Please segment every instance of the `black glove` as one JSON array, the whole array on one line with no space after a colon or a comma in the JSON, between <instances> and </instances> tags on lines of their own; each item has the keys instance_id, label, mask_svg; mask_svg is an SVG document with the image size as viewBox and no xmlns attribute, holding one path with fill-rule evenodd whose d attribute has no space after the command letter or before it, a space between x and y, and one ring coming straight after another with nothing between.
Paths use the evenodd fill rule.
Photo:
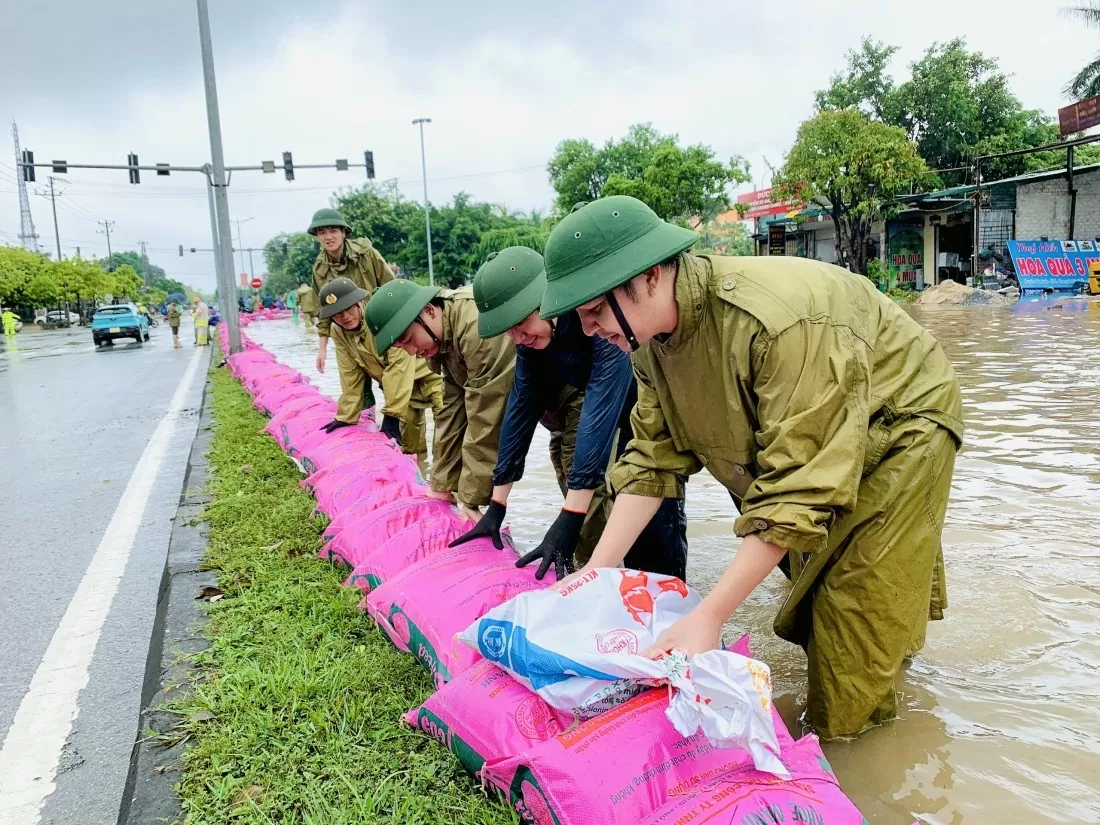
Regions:
<instances>
[{"instance_id":1,"label":"black glove","mask_svg":"<svg viewBox=\"0 0 1100 825\"><path fill-rule=\"evenodd\" d=\"M496 501L492 500L476 525L469 531L451 542L448 547L456 547L478 537L490 537L496 549L503 550L503 544L500 531L506 512L506 506Z\"/></svg>"},{"instance_id":2,"label":"black glove","mask_svg":"<svg viewBox=\"0 0 1100 825\"><path fill-rule=\"evenodd\" d=\"M400 428L401 421L395 417L383 415L382 422L380 428L382 434L395 441L399 444L401 443Z\"/></svg>"},{"instance_id":3,"label":"black glove","mask_svg":"<svg viewBox=\"0 0 1100 825\"><path fill-rule=\"evenodd\" d=\"M540 545L534 550L520 558L516 563L516 567L523 567L538 559L542 561L535 575L540 581L553 563L558 581L573 571L573 555L587 514L563 509L551 526Z\"/></svg>"},{"instance_id":4,"label":"black glove","mask_svg":"<svg viewBox=\"0 0 1100 825\"><path fill-rule=\"evenodd\" d=\"M346 427L353 426L352 424L334 419L334 420L323 426L321 430L328 434L332 434L335 430Z\"/></svg>"}]
</instances>

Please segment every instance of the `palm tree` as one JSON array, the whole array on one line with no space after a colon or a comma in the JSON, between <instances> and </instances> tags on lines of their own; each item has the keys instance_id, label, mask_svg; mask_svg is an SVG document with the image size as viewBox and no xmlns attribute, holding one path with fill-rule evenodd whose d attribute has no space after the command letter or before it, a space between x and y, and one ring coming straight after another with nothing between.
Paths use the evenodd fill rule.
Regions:
<instances>
[{"instance_id":1,"label":"palm tree","mask_svg":"<svg viewBox=\"0 0 1100 825\"><path fill-rule=\"evenodd\" d=\"M1089 62L1065 88L1066 93L1079 100L1100 94L1100 53L1093 60ZM1089 0L1087 5L1065 9L1065 13L1079 20L1092 27L1100 28L1100 0Z\"/></svg>"}]
</instances>

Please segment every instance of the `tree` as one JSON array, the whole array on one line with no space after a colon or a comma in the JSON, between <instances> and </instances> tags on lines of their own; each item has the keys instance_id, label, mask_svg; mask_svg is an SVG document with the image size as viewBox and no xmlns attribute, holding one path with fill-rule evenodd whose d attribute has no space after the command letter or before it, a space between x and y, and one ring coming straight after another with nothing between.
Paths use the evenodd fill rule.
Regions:
<instances>
[{"instance_id":1,"label":"tree","mask_svg":"<svg viewBox=\"0 0 1100 825\"><path fill-rule=\"evenodd\" d=\"M138 252L131 250L129 251L116 252L102 260L100 264L106 272L112 272L124 265L130 266L143 280L152 283L159 280L169 280L164 269L146 260ZM177 281L174 281L182 288L178 291L185 291L185 287Z\"/></svg>"},{"instance_id":2,"label":"tree","mask_svg":"<svg viewBox=\"0 0 1100 825\"><path fill-rule=\"evenodd\" d=\"M649 124L631 126L626 137L619 141L610 140L600 149L586 139L562 141L547 166L550 179L557 194L556 207L559 213L568 213L576 203L614 194L631 195L643 201L665 220L685 222L692 216L729 208L727 185L749 181L748 164L743 158L733 156L727 164L717 160L710 148L701 144L685 147L679 146L678 135L663 135Z\"/></svg>"},{"instance_id":3,"label":"tree","mask_svg":"<svg viewBox=\"0 0 1100 825\"><path fill-rule=\"evenodd\" d=\"M1100 53L1090 61L1082 69L1064 89L1067 94L1078 100L1100 95ZM1065 10L1067 14L1083 22L1088 26L1095 28L1100 28L1100 3L1096 0L1090 0L1089 5L1070 8Z\"/></svg>"},{"instance_id":4,"label":"tree","mask_svg":"<svg viewBox=\"0 0 1100 825\"><path fill-rule=\"evenodd\" d=\"M24 295L24 288L38 276L44 274L51 265L50 261L42 255L17 247L0 247L0 304L19 306L35 306L26 302Z\"/></svg>"},{"instance_id":5,"label":"tree","mask_svg":"<svg viewBox=\"0 0 1100 825\"><path fill-rule=\"evenodd\" d=\"M152 279L149 284L150 289L163 291L167 294L178 292L186 295L189 289L186 285L177 280L165 277L158 277ZM135 269L140 275L140 270Z\"/></svg>"},{"instance_id":6,"label":"tree","mask_svg":"<svg viewBox=\"0 0 1100 825\"><path fill-rule=\"evenodd\" d=\"M110 273L110 293L117 299L136 299L143 286L143 281L141 277L133 267L125 264L120 266Z\"/></svg>"},{"instance_id":7,"label":"tree","mask_svg":"<svg viewBox=\"0 0 1100 825\"><path fill-rule=\"evenodd\" d=\"M268 273L268 278L262 291L264 295L282 295L295 289L301 284L312 282L312 268L317 252L317 245L313 237L304 231L291 234L281 233L268 241L264 247L264 256Z\"/></svg>"},{"instance_id":8,"label":"tree","mask_svg":"<svg viewBox=\"0 0 1100 825\"><path fill-rule=\"evenodd\" d=\"M523 223L512 227L491 229L482 233L476 248L476 259L479 266L485 262L490 254L515 246L527 247L536 250L541 254L544 250L547 234L537 225L533 223Z\"/></svg>"},{"instance_id":9,"label":"tree","mask_svg":"<svg viewBox=\"0 0 1100 825\"><path fill-rule=\"evenodd\" d=\"M907 193L914 184L924 183L929 176L928 167L902 128L869 119L856 108L824 111L800 126L795 143L773 184L778 190L778 197L814 202L830 211L835 226L838 261L845 262L852 271L867 274L868 244L872 224L896 214L899 209L896 196Z\"/></svg>"},{"instance_id":10,"label":"tree","mask_svg":"<svg viewBox=\"0 0 1100 825\"><path fill-rule=\"evenodd\" d=\"M753 239L745 225L742 221L723 221L711 220L698 227L696 231L700 232L703 236L702 245L698 247L698 251L702 254L714 253L723 255L742 256L750 256L754 254Z\"/></svg>"}]
</instances>

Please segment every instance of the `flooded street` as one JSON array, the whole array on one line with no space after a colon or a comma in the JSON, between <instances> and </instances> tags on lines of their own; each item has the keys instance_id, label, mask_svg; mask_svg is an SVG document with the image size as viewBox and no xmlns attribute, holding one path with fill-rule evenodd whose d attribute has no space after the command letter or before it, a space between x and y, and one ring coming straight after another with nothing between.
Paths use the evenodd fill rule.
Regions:
<instances>
[{"instance_id":1,"label":"flooded street","mask_svg":"<svg viewBox=\"0 0 1100 825\"><path fill-rule=\"evenodd\" d=\"M943 343L963 386L967 441L958 458L944 539L949 599L946 621L930 624L927 644L899 682L903 719L850 742L831 743L825 749L845 789L872 823L946 825L965 823L1029 823L1100 822L1100 717L1094 704L1100 694L1100 413L1100 303L1071 298L1060 305L1029 300L1009 308L913 308L913 314ZM778 704L796 732L806 685L802 651L775 638L770 623L788 585L776 572L736 614L727 633L751 632L755 653L772 666ZM735 512L727 492L705 473L688 483L689 581L705 591L726 566L737 543L731 531ZM525 477L512 492L508 517L520 546L540 540L561 503L547 455L548 435L538 430ZM318 376L313 366L317 339L289 321L252 324L246 332L335 396L339 390L334 353L330 349L327 376Z\"/></svg>"}]
</instances>

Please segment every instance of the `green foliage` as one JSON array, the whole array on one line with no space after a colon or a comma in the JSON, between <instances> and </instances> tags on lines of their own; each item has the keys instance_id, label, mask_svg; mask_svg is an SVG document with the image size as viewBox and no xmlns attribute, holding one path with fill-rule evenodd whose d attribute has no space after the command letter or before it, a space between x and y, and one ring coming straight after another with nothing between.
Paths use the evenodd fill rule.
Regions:
<instances>
[{"instance_id":1,"label":"green foliage","mask_svg":"<svg viewBox=\"0 0 1100 825\"><path fill-rule=\"evenodd\" d=\"M137 251L128 251L116 252L100 261L100 265L106 272L112 272L121 266L128 265L145 281L146 275L151 285L158 281L165 281L179 287L178 291L185 291L186 287L179 282L168 278L164 269L152 263L148 263ZM166 289L170 292L178 290L172 289ZM162 284L159 288L166 288Z\"/></svg>"},{"instance_id":2,"label":"green foliage","mask_svg":"<svg viewBox=\"0 0 1100 825\"><path fill-rule=\"evenodd\" d=\"M1064 92L1078 100L1100 95L1100 53L1083 66L1081 70L1067 85ZM1100 2L1092 0L1088 5L1070 8L1065 10L1067 14L1093 28L1100 28Z\"/></svg>"},{"instance_id":3,"label":"green foliage","mask_svg":"<svg viewBox=\"0 0 1100 825\"><path fill-rule=\"evenodd\" d=\"M618 141L610 140L600 149L586 139L565 140L559 144L548 165L550 180L557 194L556 207L560 214L568 213L576 203L614 194L630 195L643 201L665 220L685 222L693 216L712 214L729 209L727 185L749 181L748 164L743 158L734 157L727 163L720 162L709 147L699 144L681 148L677 135L663 135L648 124L638 124L631 127L626 137Z\"/></svg>"},{"instance_id":4,"label":"green foliage","mask_svg":"<svg viewBox=\"0 0 1100 825\"><path fill-rule=\"evenodd\" d=\"M866 277L872 281L877 287L881 288L883 284L888 283L889 273L888 268L884 261L878 258L873 258L867 261L866 272Z\"/></svg>"},{"instance_id":5,"label":"green foliage","mask_svg":"<svg viewBox=\"0 0 1100 825\"><path fill-rule=\"evenodd\" d=\"M819 112L855 108L871 119L903 128L937 176L929 180L929 186L953 186L973 180L970 168L975 156L1040 146L1058 140L1058 127L1050 117L1036 110L1026 110L1010 89L1008 79L995 59L968 50L964 38L931 45L919 60L910 65L910 77L899 85L888 73L889 64L898 48L865 38L859 49L849 52L847 69L832 78L829 87L816 93ZM1017 175L1033 169L1048 168L1065 162L1065 152L1049 153L995 159L983 165L983 178L990 180ZM1100 158L1100 150L1079 153L1078 161L1084 164Z\"/></svg>"},{"instance_id":6,"label":"green foliage","mask_svg":"<svg viewBox=\"0 0 1100 825\"><path fill-rule=\"evenodd\" d=\"M536 224L521 224L514 227L491 229L482 234L476 249L476 260L479 266L486 261L490 254L514 246L522 246L536 250L541 254L544 250L547 234Z\"/></svg>"},{"instance_id":7,"label":"green foliage","mask_svg":"<svg viewBox=\"0 0 1100 825\"><path fill-rule=\"evenodd\" d=\"M266 243L263 251L268 273L268 277L261 294L272 296L283 295L294 290L302 283L310 283L312 278L312 267L319 247L312 236L305 232L280 233Z\"/></svg>"},{"instance_id":8,"label":"green foliage","mask_svg":"<svg viewBox=\"0 0 1100 825\"><path fill-rule=\"evenodd\" d=\"M143 281L140 275L129 265L121 265L111 273L110 284L110 292L115 298L136 300L143 286Z\"/></svg>"},{"instance_id":9,"label":"green foliage","mask_svg":"<svg viewBox=\"0 0 1100 825\"><path fill-rule=\"evenodd\" d=\"M20 248L0 247L0 302L30 309L99 301L110 295L120 299L136 299L143 287L143 280L129 264L120 264L111 272L105 271L99 263L79 258L52 261L43 256Z\"/></svg>"},{"instance_id":10,"label":"green foliage","mask_svg":"<svg viewBox=\"0 0 1100 825\"><path fill-rule=\"evenodd\" d=\"M317 559L316 551L324 522L312 517L314 502L299 486L300 473L262 429L265 419L251 407L251 400L224 369L210 372L215 429L210 455L212 501L203 514L209 525L209 549L203 564L217 570L223 597L210 605L209 649L195 656L195 680L172 693L181 697L169 708L181 722L165 739L190 738L179 778L182 819L192 825L298 823L452 823L456 825L501 825L520 822L508 806L494 802L437 741L398 722L404 712L421 704L433 691L432 679L413 657L397 651L356 607L358 590L340 586L346 573Z\"/></svg>"},{"instance_id":11,"label":"green foliage","mask_svg":"<svg viewBox=\"0 0 1100 825\"><path fill-rule=\"evenodd\" d=\"M186 295L193 290L177 280L165 277L159 277L151 280L149 285L151 289L162 290L166 295L176 292L178 292ZM135 270L140 276L141 270L135 267Z\"/></svg>"},{"instance_id":12,"label":"green foliage","mask_svg":"<svg viewBox=\"0 0 1100 825\"><path fill-rule=\"evenodd\" d=\"M700 254L715 254L737 256L750 256L754 254L754 245L753 240L745 224L739 221L720 222L711 220L696 228L697 232L701 233L703 237L702 244L697 248Z\"/></svg>"},{"instance_id":13,"label":"green foliage","mask_svg":"<svg viewBox=\"0 0 1100 825\"><path fill-rule=\"evenodd\" d=\"M857 272L866 273L867 245L872 224L896 214L899 209L896 198L914 186L925 183L929 176L928 167L902 129L869 119L856 108L826 110L801 125L794 145L773 183L780 197L814 202L830 210L837 230L838 259Z\"/></svg>"}]
</instances>

